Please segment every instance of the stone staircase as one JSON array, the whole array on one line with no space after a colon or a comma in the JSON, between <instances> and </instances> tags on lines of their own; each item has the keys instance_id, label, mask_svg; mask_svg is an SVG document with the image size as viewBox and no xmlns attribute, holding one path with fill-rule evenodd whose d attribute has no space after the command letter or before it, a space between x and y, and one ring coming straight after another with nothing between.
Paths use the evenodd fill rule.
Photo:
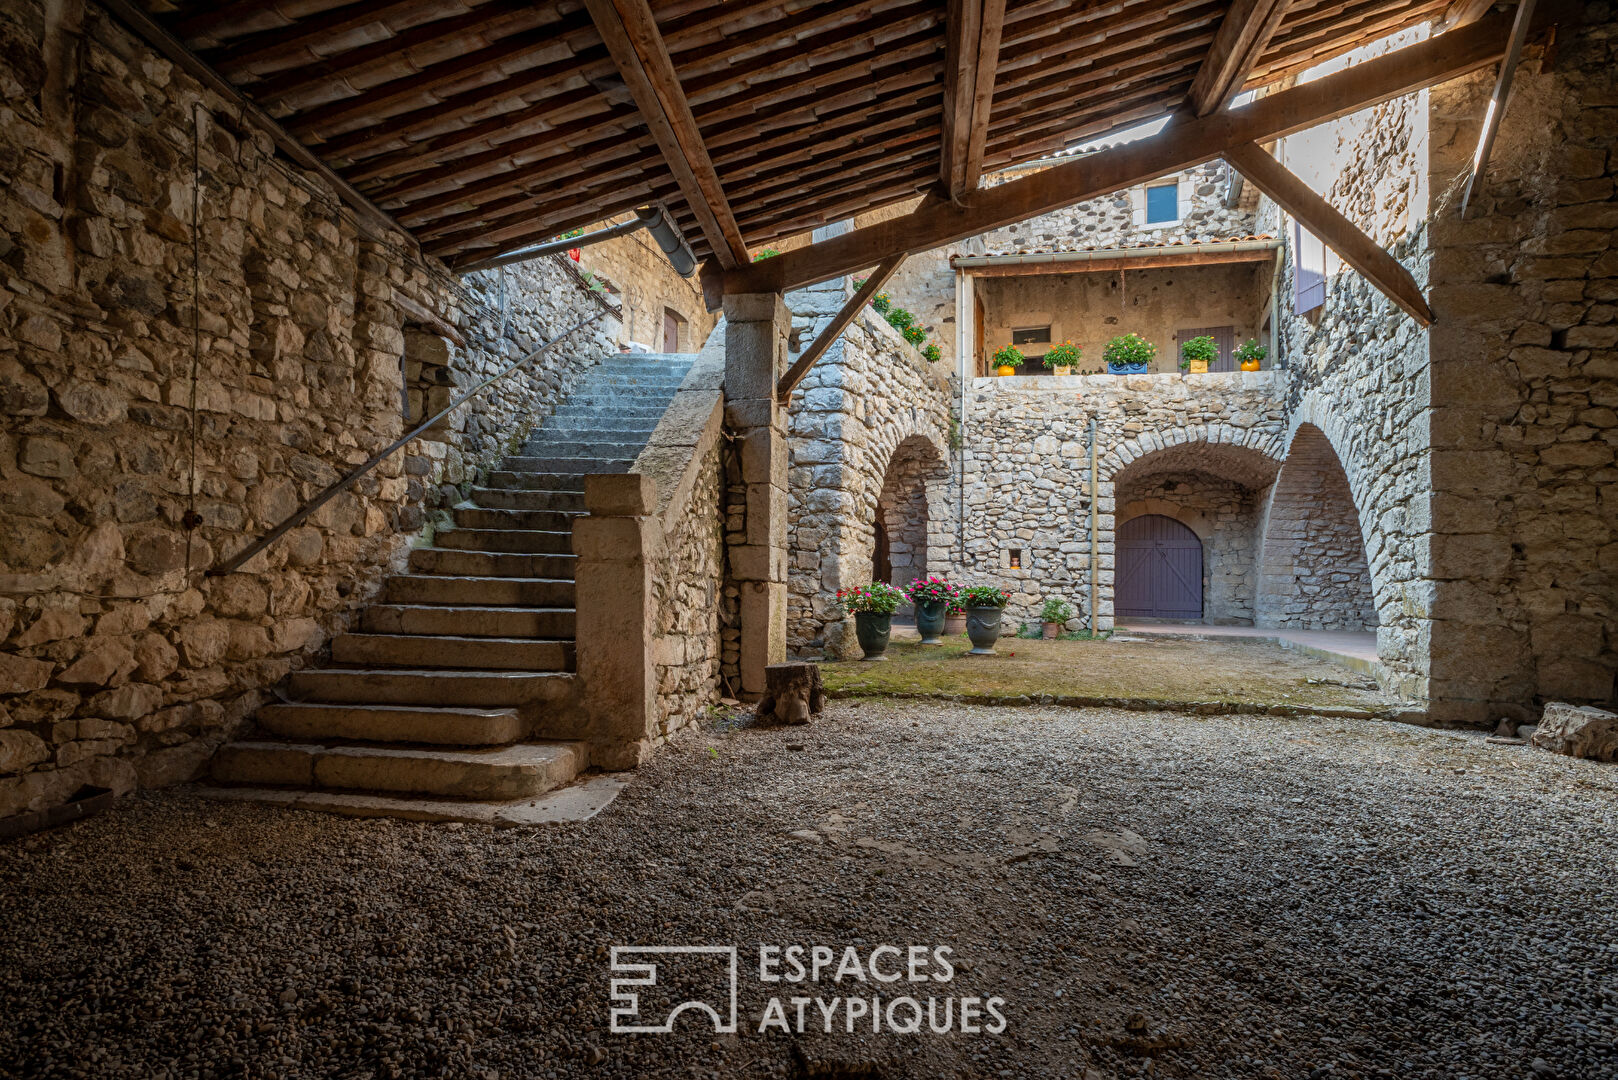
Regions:
<instances>
[{"instance_id":1,"label":"stone staircase","mask_svg":"<svg viewBox=\"0 0 1618 1080\"><path fill-rule=\"evenodd\" d=\"M286 682L284 703L265 705L258 714L259 735L223 746L212 761L213 795L348 813L516 824L587 817L617 793L618 781L608 776L559 792L589 766L589 749L577 727L571 522L584 513L584 476L627 471L646 443L696 356L628 353L603 361L514 456L506 457L453 513L455 528L438 530L432 545L410 552L409 572L389 577L378 600L363 612L357 629L331 642L331 666L294 673Z\"/></svg>"}]
</instances>

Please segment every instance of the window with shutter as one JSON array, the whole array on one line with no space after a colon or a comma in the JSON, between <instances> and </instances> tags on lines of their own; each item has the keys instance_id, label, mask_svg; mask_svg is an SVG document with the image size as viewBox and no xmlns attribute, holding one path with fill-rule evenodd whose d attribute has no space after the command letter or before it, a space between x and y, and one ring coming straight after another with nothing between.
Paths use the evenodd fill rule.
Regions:
<instances>
[{"instance_id":1,"label":"window with shutter","mask_svg":"<svg viewBox=\"0 0 1618 1080\"><path fill-rule=\"evenodd\" d=\"M1295 313L1304 314L1324 305L1326 297L1326 260L1324 244L1298 222L1294 220L1294 261Z\"/></svg>"}]
</instances>

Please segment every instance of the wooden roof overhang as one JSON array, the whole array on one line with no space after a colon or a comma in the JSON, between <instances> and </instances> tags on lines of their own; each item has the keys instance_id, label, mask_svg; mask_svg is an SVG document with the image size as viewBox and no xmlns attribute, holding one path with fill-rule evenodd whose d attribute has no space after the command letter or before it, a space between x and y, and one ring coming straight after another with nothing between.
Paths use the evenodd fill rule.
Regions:
<instances>
[{"instance_id":1,"label":"wooden roof overhang","mask_svg":"<svg viewBox=\"0 0 1618 1080\"><path fill-rule=\"evenodd\" d=\"M1349 97L1332 102L1300 86L1233 113L1225 109L1238 90L1279 84L1310 66L1453 8L1448 0L468 0L101 0L150 37L163 36L253 105L290 155L324 173L367 217L396 223L452 268L471 265L658 200L666 204L709 271L710 293L792 287L877 264L887 256L930 247L1122 186L1146 164L1168 171L1496 61L1506 48L1502 17L1473 11L1399 73L1332 84ZM1152 143L1183 143L1183 151L1148 157L1120 147L1129 169L1102 155L983 190L979 176L1166 113L1186 120ZM750 266L749 252L814 226L912 198L933 192L922 208L878 235L863 229ZM1238 119L1278 100L1258 123Z\"/></svg>"},{"instance_id":2,"label":"wooden roof overhang","mask_svg":"<svg viewBox=\"0 0 1618 1080\"><path fill-rule=\"evenodd\" d=\"M990 277L1039 276L1151 269L1201 267L1232 264L1273 262L1281 246L1280 241L1269 237L1251 237L1231 240L1112 248L1096 248L1073 251L1035 251L951 256L951 266L973 276Z\"/></svg>"}]
</instances>

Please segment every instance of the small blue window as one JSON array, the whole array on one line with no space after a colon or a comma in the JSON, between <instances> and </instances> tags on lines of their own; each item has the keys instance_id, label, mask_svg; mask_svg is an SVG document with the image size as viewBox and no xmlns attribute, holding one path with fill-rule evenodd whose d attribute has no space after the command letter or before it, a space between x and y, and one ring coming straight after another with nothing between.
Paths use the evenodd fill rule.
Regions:
<instances>
[{"instance_id":1,"label":"small blue window","mask_svg":"<svg viewBox=\"0 0 1618 1080\"><path fill-rule=\"evenodd\" d=\"M1145 188L1145 220L1147 224L1176 221L1180 216L1178 208L1178 184L1172 183Z\"/></svg>"}]
</instances>

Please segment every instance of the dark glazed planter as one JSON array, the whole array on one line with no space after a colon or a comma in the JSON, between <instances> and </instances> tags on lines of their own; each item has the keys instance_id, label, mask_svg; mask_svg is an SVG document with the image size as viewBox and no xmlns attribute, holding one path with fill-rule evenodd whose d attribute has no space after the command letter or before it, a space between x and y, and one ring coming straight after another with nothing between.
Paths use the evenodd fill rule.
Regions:
<instances>
[{"instance_id":1,"label":"dark glazed planter","mask_svg":"<svg viewBox=\"0 0 1618 1080\"><path fill-rule=\"evenodd\" d=\"M922 601L916 603L915 608L917 628L921 636L921 645L942 645L941 635L944 629L947 607L947 601Z\"/></svg>"},{"instance_id":2,"label":"dark glazed planter","mask_svg":"<svg viewBox=\"0 0 1618 1080\"><path fill-rule=\"evenodd\" d=\"M1123 364L1108 364L1109 373L1116 375L1141 374L1148 373L1148 365L1142 362Z\"/></svg>"},{"instance_id":3,"label":"dark glazed planter","mask_svg":"<svg viewBox=\"0 0 1618 1080\"><path fill-rule=\"evenodd\" d=\"M888 613L856 612L855 617L857 639L866 661L886 660L885 652L890 640L892 615Z\"/></svg>"},{"instance_id":4,"label":"dark glazed planter","mask_svg":"<svg viewBox=\"0 0 1618 1080\"><path fill-rule=\"evenodd\" d=\"M988 606L986 607L971 607L967 609L966 631L972 643L971 655L995 655L993 646L1000 635L1003 608Z\"/></svg>"}]
</instances>

